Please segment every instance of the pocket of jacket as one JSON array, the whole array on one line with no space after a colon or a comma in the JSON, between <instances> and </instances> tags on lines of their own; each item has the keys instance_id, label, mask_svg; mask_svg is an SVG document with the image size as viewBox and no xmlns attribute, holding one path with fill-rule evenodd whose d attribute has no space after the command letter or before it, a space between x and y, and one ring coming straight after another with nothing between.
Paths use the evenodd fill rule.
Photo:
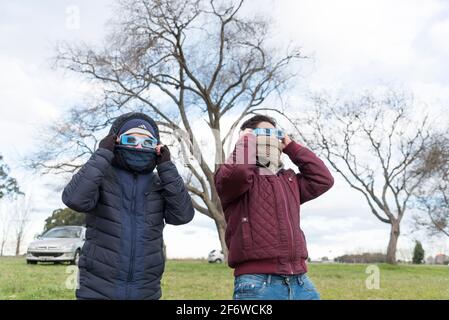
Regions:
<instances>
[{"instance_id":1,"label":"pocket of jacket","mask_svg":"<svg viewBox=\"0 0 449 320\"><path fill-rule=\"evenodd\" d=\"M243 217L241 221L242 231L242 236L243 246L246 250L247 249L251 248L251 232L250 228L249 221L248 217Z\"/></svg>"},{"instance_id":2,"label":"pocket of jacket","mask_svg":"<svg viewBox=\"0 0 449 320\"><path fill-rule=\"evenodd\" d=\"M300 250L301 258L306 259L304 260L308 259L308 255L307 244L306 238L304 233L300 228L300 234L302 242L302 244Z\"/></svg>"},{"instance_id":3,"label":"pocket of jacket","mask_svg":"<svg viewBox=\"0 0 449 320\"><path fill-rule=\"evenodd\" d=\"M153 190L153 191L146 194L145 199L145 206L144 210L145 218L145 222L151 226L159 225L163 223L163 216L165 203L163 198L157 190Z\"/></svg>"},{"instance_id":4,"label":"pocket of jacket","mask_svg":"<svg viewBox=\"0 0 449 320\"><path fill-rule=\"evenodd\" d=\"M89 272L93 269L93 261L95 254L95 245L91 244L88 245L90 246L86 249L88 249L84 256L85 258L85 270Z\"/></svg>"}]
</instances>

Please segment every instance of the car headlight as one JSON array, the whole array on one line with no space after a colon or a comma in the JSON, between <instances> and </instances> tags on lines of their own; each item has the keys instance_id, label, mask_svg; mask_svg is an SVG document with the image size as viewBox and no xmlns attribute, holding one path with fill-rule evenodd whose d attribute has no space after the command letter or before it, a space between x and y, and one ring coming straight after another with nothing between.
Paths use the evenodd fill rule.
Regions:
<instances>
[{"instance_id":1,"label":"car headlight","mask_svg":"<svg viewBox=\"0 0 449 320\"><path fill-rule=\"evenodd\" d=\"M63 251L71 251L73 248L73 246L62 246L60 249Z\"/></svg>"}]
</instances>

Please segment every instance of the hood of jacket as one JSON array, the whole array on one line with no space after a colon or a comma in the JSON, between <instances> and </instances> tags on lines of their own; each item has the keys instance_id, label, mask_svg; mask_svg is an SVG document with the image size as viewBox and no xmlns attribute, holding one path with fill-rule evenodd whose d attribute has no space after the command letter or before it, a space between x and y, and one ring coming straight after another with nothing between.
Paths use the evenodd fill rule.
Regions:
<instances>
[{"instance_id":1,"label":"hood of jacket","mask_svg":"<svg viewBox=\"0 0 449 320\"><path fill-rule=\"evenodd\" d=\"M116 118L113 122L110 129L109 134L113 134L118 135L119 132L121 127L129 120L134 119L141 119L146 121L150 123L151 125L155 130L156 137L158 141L159 144L160 142L160 133L157 125L155 121L149 116L143 113L139 112L131 112L122 115Z\"/></svg>"}]
</instances>

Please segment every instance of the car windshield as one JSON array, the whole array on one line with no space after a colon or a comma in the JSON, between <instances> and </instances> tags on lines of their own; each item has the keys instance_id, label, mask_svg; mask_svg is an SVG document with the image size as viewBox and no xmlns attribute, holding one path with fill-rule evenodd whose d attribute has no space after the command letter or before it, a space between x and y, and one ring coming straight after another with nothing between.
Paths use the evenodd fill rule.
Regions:
<instances>
[{"instance_id":1,"label":"car windshield","mask_svg":"<svg viewBox=\"0 0 449 320\"><path fill-rule=\"evenodd\" d=\"M57 229L52 229L42 235L42 238L80 238L81 234L81 229L75 228L61 228Z\"/></svg>"}]
</instances>

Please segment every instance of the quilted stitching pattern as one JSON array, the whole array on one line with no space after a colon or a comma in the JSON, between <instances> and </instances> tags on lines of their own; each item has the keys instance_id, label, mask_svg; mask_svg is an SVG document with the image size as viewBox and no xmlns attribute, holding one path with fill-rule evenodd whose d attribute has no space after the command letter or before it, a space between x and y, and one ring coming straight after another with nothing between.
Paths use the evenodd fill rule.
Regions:
<instances>
[{"instance_id":1,"label":"quilted stitching pattern","mask_svg":"<svg viewBox=\"0 0 449 320\"><path fill-rule=\"evenodd\" d=\"M228 163L220 167L215 176L215 184L222 203L228 225L226 232L226 242L229 248L229 265L237 270L235 274L274 272L288 273L293 272L306 272L307 268L304 260L307 256L306 241L300 229L300 204L313 199L330 189L333 184L333 177L322 161L308 149L296 143L292 142L284 151L298 168L301 174L296 174L294 170L282 170L278 176L263 176L257 174L258 169L248 164L236 164ZM280 188L279 181L284 186L289 216L285 216L285 205ZM290 222L293 229L292 236L287 223ZM279 258L270 266L272 258ZM258 264L257 261L265 259L265 263ZM249 151L244 144L245 151Z\"/></svg>"},{"instance_id":2,"label":"quilted stitching pattern","mask_svg":"<svg viewBox=\"0 0 449 320\"><path fill-rule=\"evenodd\" d=\"M158 194L145 196L150 182L153 178L149 176L140 176L134 181L131 173L112 167L110 163L113 153L100 147L64 189L62 197L64 203L73 209L87 213L86 249L82 249L80 272L80 288L76 291L77 299L158 299L161 295L159 282L164 268L164 261L162 251L162 231L164 227L163 217L167 223L180 224L190 221L193 217L194 211L189 196L174 164L164 163L158 167L159 178L163 185ZM133 189L136 195L135 212L130 211ZM136 290L126 290L131 282ZM129 260L132 252L134 260Z\"/></svg>"},{"instance_id":3,"label":"quilted stitching pattern","mask_svg":"<svg viewBox=\"0 0 449 320\"><path fill-rule=\"evenodd\" d=\"M250 204L249 220L251 227L252 239L254 248L262 248L273 247L274 244L278 243L278 220L276 217L277 209L276 211L275 201L273 201L273 195L275 191L273 186L266 177L259 177L257 187L256 197L252 197Z\"/></svg>"}]
</instances>

